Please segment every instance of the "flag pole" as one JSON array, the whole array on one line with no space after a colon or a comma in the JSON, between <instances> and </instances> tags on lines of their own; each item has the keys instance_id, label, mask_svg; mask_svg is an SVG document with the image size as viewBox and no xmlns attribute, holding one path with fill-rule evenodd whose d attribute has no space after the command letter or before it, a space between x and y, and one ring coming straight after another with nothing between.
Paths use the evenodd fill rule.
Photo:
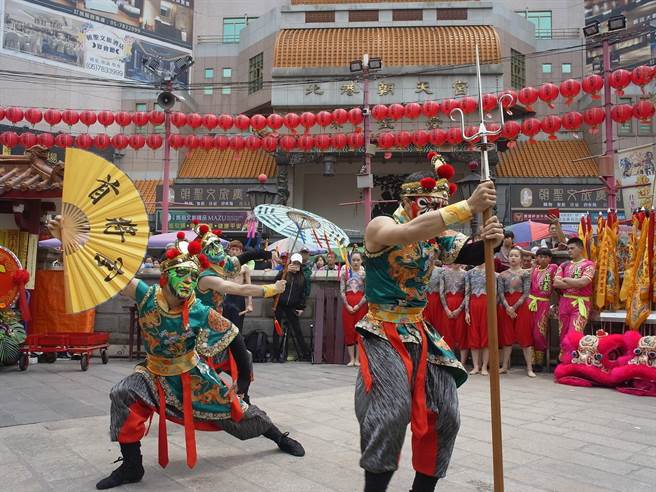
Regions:
<instances>
[{"instance_id":1,"label":"flag pole","mask_svg":"<svg viewBox=\"0 0 656 492\"><path fill-rule=\"evenodd\" d=\"M489 354L489 372L490 390L494 488L494 492L504 492L504 485L501 409L500 396L498 333L497 326L496 283L493 250L493 244L489 241L485 241L484 250L486 281L488 338ZM478 102L480 121L478 133L468 136L465 132L465 119L464 114L460 108L455 109L450 113L451 120L456 121L455 115L459 113L462 135L464 140L469 142L480 138L479 146L481 157L481 182L491 181L488 155L488 151L496 148L494 144L488 143L488 137L500 134L504 124L504 117L503 100L513 97L507 94L502 95L498 101L501 124L498 130L487 130L483 106L482 85L479 54L479 48L476 44L476 69L478 88ZM492 217L493 209L489 208L483 212L483 225Z\"/></svg>"}]
</instances>

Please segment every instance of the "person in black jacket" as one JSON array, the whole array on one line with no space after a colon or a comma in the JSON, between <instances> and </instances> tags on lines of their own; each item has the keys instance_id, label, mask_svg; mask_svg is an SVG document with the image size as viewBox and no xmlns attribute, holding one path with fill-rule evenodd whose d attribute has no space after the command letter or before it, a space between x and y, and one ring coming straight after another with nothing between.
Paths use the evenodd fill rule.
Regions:
<instances>
[{"instance_id":1,"label":"person in black jacket","mask_svg":"<svg viewBox=\"0 0 656 492\"><path fill-rule=\"evenodd\" d=\"M305 288L305 278L302 268L302 258L300 254L296 253L291 256L286 278L287 281L285 290L281 295L274 315L282 327L282 321L285 317L289 326L289 330L294 339L298 354L300 360L310 360L310 354L301 330L299 318L305 308L306 297ZM274 329L273 334L272 355L271 360L275 362L285 362L287 350L286 351L287 340L281 347L278 333ZM283 279L283 270L277 274L276 280Z\"/></svg>"}]
</instances>

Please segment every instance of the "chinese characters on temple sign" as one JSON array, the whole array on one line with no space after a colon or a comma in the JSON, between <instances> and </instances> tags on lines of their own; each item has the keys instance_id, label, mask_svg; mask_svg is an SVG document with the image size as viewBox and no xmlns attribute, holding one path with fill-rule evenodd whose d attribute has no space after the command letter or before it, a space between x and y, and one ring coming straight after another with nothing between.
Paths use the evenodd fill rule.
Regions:
<instances>
[{"instance_id":1,"label":"chinese characters on temple sign","mask_svg":"<svg viewBox=\"0 0 656 492\"><path fill-rule=\"evenodd\" d=\"M423 81L418 81L417 84L416 88L415 93L418 93L433 94L433 90L432 92L429 87L429 82Z\"/></svg>"},{"instance_id":2,"label":"chinese characters on temple sign","mask_svg":"<svg viewBox=\"0 0 656 492\"><path fill-rule=\"evenodd\" d=\"M359 94L360 92L358 86L355 82L350 82L340 86L340 90L342 95L352 96L355 94Z\"/></svg>"},{"instance_id":3,"label":"chinese characters on temple sign","mask_svg":"<svg viewBox=\"0 0 656 492\"><path fill-rule=\"evenodd\" d=\"M124 243L126 234L133 236L135 236L137 232L137 224L133 223L130 219L125 219L120 217L118 218L107 218L105 226L104 234L113 235L121 235L121 242Z\"/></svg>"},{"instance_id":4,"label":"chinese characters on temple sign","mask_svg":"<svg viewBox=\"0 0 656 492\"><path fill-rule=\"evenodd\" d=\"M378 96L392 95L394 94L395 84L393 83L388 83L381 81L378 84Z\"/></svg>"},{"instance_id":5,"label":"chinese characters on temple sign","mask_svg":"<svg viewBox=\"0 0 656 492\"><path fill-rule=\"evenodd\" d=\"M305 95L322 95L325 93L324 92L318 84L311 84L305 87Z\"/></svg>"},{"instance_id":6,"label":"chinese characters on temple sign","mask_svg":"<svg viewBox=\"0 0 656 492\"><path fill-rule=\"evenodd\" d=\"M430 118L426 121L426 126L428 130L431 130L441 128L442 122L442 121L439 117L435 116Z\"/></svg>"},{"instance_id":7,"label":"chinese characters on temple sign","mask_svg":"<svg viewBox=\"0 0 656 492\"><path fill-rule=\"evenodd\" d=\"M379 130L390 129L394 129L394 125L391 118L386 118L384 119L379 121L378 124L378 128Z\"/></svg>"},{"instance_id":8,"label":"chinese characters on temple sign","mask_svg":"<svg viewBox=\"0 0 656 492\"><path fill-rule=\"evenodd\" d=\"M111 191L113 191L115 195L119 195L119 190L120 184L118 180L114 180L108 173L106 180L100 179L96 179L97 183L98 182L102 184L90 192L88 196L94 206L96 204Z\"/></svg>"},{"instance_id":9,"label":"chinese characters on temple sign","mask_svg":"<svg viewBox=\"0 0 656 492\"><path fill-rule=\"evenodd\" d=\"M246 191L253 185L248 184L216 183L218 184L205 183L200 184L177 184L173 185L173 200L174 204L203 208L220 208L251 209L251 203ZM161 186L157 188L157 201L161 200Z\"/></svg>"},{"instance_id":10,"label":"chinese characters on temple sign","mask_svg":"<svg viewBox=\"0 0 656 492\"><path fill-rule=\"evenodd\" d=\"M468 84L466 81L458 80L454 82L452 86L454 90L454 96L466 96L468 91Z\"/></svg>"}]
</instances>

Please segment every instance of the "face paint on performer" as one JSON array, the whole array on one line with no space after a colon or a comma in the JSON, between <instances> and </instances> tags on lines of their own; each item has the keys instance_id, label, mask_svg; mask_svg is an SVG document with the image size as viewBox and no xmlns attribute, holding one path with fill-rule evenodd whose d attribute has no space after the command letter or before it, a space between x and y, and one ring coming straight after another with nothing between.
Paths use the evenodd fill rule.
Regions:
<instances>
[{"instance_id":1,"label":"face paint on performer","mask_svg":"<svg viewBox=\"0 0 656 492\"><path fill-rule=\"evenodd\" d=\"M211 263L218 264L227 260L227 256L224 249L219 241L214 241L205 246L202 252L208 258Z\"/></svg>"},{"instance_id":2,"label":"face paint on performer","mask_svg":"<svg viewBox=\"0 0 656 492\"><path fill-rule=\"evenodd\" d=\"M429 211L437 210L446 205L448 201L444 199L427 195L425 196L418 196L410 198L410 211L409 216L413 219Z\"/></svg>"},{"instance_id":3,"label":"face paint on performer","mask_svg":"<svg viewBox=\"0 0 656 492\"><path fill-rule=\"evenodd\" d=\"M179 299L187 299L194 291L198 283L199 272L195 269L186 267L179 267L177 268L173 268L167 272L168 278L168 285L171 292Z\"/></svg>"}]
</instances>

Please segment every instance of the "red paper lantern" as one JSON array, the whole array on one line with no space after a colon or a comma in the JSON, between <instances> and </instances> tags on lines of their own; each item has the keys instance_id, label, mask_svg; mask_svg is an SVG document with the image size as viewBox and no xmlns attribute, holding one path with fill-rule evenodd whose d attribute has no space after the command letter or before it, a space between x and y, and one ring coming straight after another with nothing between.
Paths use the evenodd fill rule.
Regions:
<instances>
[{"instance_id":1,"label":"red paper lantern","mask_svg":"<svg viewBox=\"0 0 656 492\"><path fill-rule=\"evenodd\" d=\"M338 134L333 134L331 137L331 144L332 148L337 149L343 149L347 146L348 142L347 136L342 133L336 133Z\"/></svg>"},{"instance_id":2,"label":"red paper lantern","mask_svg":"<svg viewBox=\"0 0 656 492\"><path fill-rule=\"evenodd\" d=\"M430 137L428 132L423 130L418 130L413 133L412 138L412 142L415 147L419 148L423 148L429 143Z\"/></svg>"},{"instance_id":3,"label":"red paper lantern","mask_svg":"<svg viewBox=\"0 0 656 492\"><path fill-rule=\"evenodd\" d=\"M273 152L276 150L277 146L277 138L273 136L269 135L262 140L262 147L265 151L269 152Z\"/></svg>"},{"instance_id":4,"label":"red paper lantern","mask_svg":"<svg viewBox=\"0 0 656 492\"><path fill-rule=\"evenodd\" d=\"M114 123L115 119L113 112L105 110L98 112L97 118L98 122L103 126L106 128Z\"/></svg>"},{"instance_id":5,"label":"red paper lantern","mask_svg":"<svg viewBox=\"0 0 656 492\"><path fill-rule=\"evenodd\" d=\"M170 116L171 123L177 128L181 128L181 127L185 126L186 122L187 122L187 118L186 114L179 112L173 112Z\"/></svg>"},{"instance_id":6,"label":"red paper lantern","mask_svg":"<svg viewBox=\"0 0 656 492\"><path fill-rule=\"evenodd\" d=\"M50 148L54 146L55 140L54 136L50 133L42 133L37 136L38 141L38 144L43 146L47 148Z\"/></svg>"},{"instance_id":7,"label":"red paper lantern","mask_svg":"<svg viewBox=\"0 0 656 492\"><path fill-rule=\"evenodd\" d=\"M316 121L321 127L325 127L329 126L332 122L333 120L333 116L330 112L326 111L320 111L316 116Z\"/></svg>"},{"instance_id":8,"label":"red paper lantern","mask_svg":"<svg viewBox=\"0 0 656 492\"><path fill-rule=\"evenodd\" d=\"M160 111L153 110L148 113L148 117L150 122L153 126L157 126L161 125L165 123L165 119L166 117L164 112Z\"/></svg>"},{"instance_id":9,"label":"red paper lantern","mask_svg":"<svg viewBox=\"0 0 656 492\"><path fill-rule=\"evenodd\" d=\"M212 150L214 147L214 139L212 136L208 135L203 135L205 136L200 137L200 147L207 151Z\"/></svg>"},{"instance_id":10,"label":"red paper lantern","mask_svg":"<svg viewBox=\"0 0 656 492\"><path fill-rule=\"evenodd\" d=\"M25 121L26 120L34 126L36 124L42 121L43 117L43 115L41 111L35 108L31 108L24 112Z\"/></svg>"},{"instance_id":11,"label":"red paper lantern","mask_svg":"<svg viewBox=\"0 0 656 492\"><path fill-rule=\"evenodd\" d=\"M314 113L310 112L305 112L300 115L300 120L301 124L306 130L307 133L308 129L315 125L316 121L316 117Z\"/></svg>"},{"instance_id":12,"label":"red paper lantern","mask_svg":"<svg viewBox=\"0 0 656 492\"><path fill-rule=\"evenodd\" d=\"M36 135L30 132L25 132L27 133L22 133L20 136L20 142L26 150L32 147L38 143L38 140Z\"/></svg>"},{"instance_id":13,"label":"red paper lantern","mask_svg":"<svg viewBox=\"0 0 656 492\"><path fill-rule=\"evenodd\" d=\"M146 143L144 135L136 134L135 135L131 135L129 140L129 144L134 150L138 150L144 147L145 143Z\"/></svg>"},{"instance_id":14,"label":"red paper lantern","mask_svg":"<svg viewBox=\"0 0 656 492\"><path fill-rule=\"evenodd\" d=\"M648 122L654 116L655 110L654 105L650 100L643 99L633 105L633 115L637 118L642 122Z\"/></svg>"},{"instance_id":15,"label":"red paper lantern","mask_svg":"<svg viewBox=\"0 0 656 492\"><path fill-rule=\"evenodd\" d=\"M72 135L64 133L60 134L58 134L55 138L55 145L61 148L65 148L72 147L74 143L74 139Z\"/></svg>"},{"instance_id":16,"label":"red paper lantern","mask_svg":"<svg viewBox=\"0 0 656 492\"><path fill-rule=\"evenodd\" d=\"M511 108L517 104L518 100L518 95L516 91L512 90L506 90L499 94L499 99L504 110L507 114L512 115Z\"/></svg>"},{"instance_id":17,"label":"red paper lantern","mask_svg":"<svg viewBox=\"0 0 656 492\"><path fill-rule=\"evenodd\" d=\"M555 107L552 101L554 101L559 95L559 87L551 83L545 83L540 87L539 91L539 98L546 103L549 107L553 109Z\"/></svg>"},{"instance_id":18,"label":"red paper lantern","mask_svg":"<svg viewBox=\"0 0 656 492\"><path fill-rule=\"evenodd\" d=\"M477 134L479 130L479 126L468 126L465 128L464 135L465 137L470 138ZM470 145L476 143L480 141L480 136L470 140L466 140L466 142Z\"/></svg>"},{"instance_id":19,"label":"red paper lantern","mask_svg":"<svg viewBox=\"0 0 656 492\"><path fill-rule=\"evenodd\" d=\"M136 126L141 127L146 126L149 122L149 113L145 112L135 112L132 116L133 122Z\"/></svg>"},{"instance_id":20,"label":"red paper lantern","mask_svg":"<svg viewBox=\"0 0 656 492\"><path fill-rule=\"evenodd\" d=\"M448 116L450 116L451 112L455 109L459 107L459 102L453 99L446 99L442 101L441 105L441 109L444 114Z\"/></svg>"},{"instance_id":21,"label":"red paper lantern","mask_svg":"<svg viewBox=\"0 0 656 492\"><path fill-rule=\"evenodd\" d=\"M279 129L283 126L284 122L284 118L278 114L274 113L267 117L267 123L269 127L270 128L275 131Z\"/></svg>"},{"instance_id":22,"label":"red paper lantern","mask_svg":"<svg viewBox=\"0 0 656 492\"><path fill-rule=\"evenodd\" d=\"M454 128L450 128L447 132L447 142L452 145L457 145L461 143L462 143L463 139L462 132L461 134L461 129L456 127L452 127Z\"/></svg>"},{"instance_id":23,"label":"red paper lantern","mask_svg":"<svg viewBox=\"0 0 656 492\"><path fill-rule=\"evenodd\" d=\"M584 92L590 95L594 99L600 99L598 92L602 90L604 86L604 80L601 76L596 74L593 74L588 76L584 77L581 85Z\"/></svg>"},{"instance_id":24,"label":"red paper lantern","mask_svg":"<svg viewBox=\"0 0 656 492\"><path fill-rule=\"evenodd\" d=\"M254 151L260 149L261 147L262 142L260 138L254 135L249 135L246 139L246 147L250 150Z\"/></svg>"},{"instance_id":25,"label":"red paper lantern","mask_svg":"<svg viewBox=\"0 0 656 492\"><path fill-rule=\"evenodd\" d=\"M326 134L320 134L315 137L315 145L318 149L323 150L325 150L329 148L331 144L331 140L330 135Z\"/></svg>"},{"instance_id":26,"label":"red paper lantern","mask_svg":"<svg viewBox=\"0 0 656 492\"><path fill-rule=\"evenodd\" d=\"M98 149L103 150L108 148L111 144L111 139L105 134L97 134L93 139L93 146Z\"/></svg>"},{"instance_id":27,"label":"red paper lantern","mask_svg":"<svg viewBox=\"0 0 656 492\"><path fill-rule=\"evenodd\" d=\"M5 109L2 107L0 107L0 120L4 119L5 117Z\"/></svg>"},{"instance_id":28,"label":"red paper lantern","mask_svg":"<svg viewBox=\"0 0 656 492\"><path fill-rule=\"evenodd\" d=\"M483 103L483 111L488 113L496 109L498 105L498 100L495 94L487 93L483 95L482 101Z\"/></svg>"},{"instance_id":29,"label":"red paper lantern","mask_svg":"<svg viewBox=\"0 0 656 492\"><path fill-rule=\"evenodd\" d=\"M220 150L227 150L230 146L230 139L228 136L224 135L219 135L214 137L214 147Z\"/></svg>"},{"instance_id":30,"label":"red paper lantern","mask_svg":"<svg viewBox=\"0 0 656 492\"><path fill-rule=\"evenodd\" d=\"M383 120L388 117L389 112L388 108L386 105L378 104L373 107L371 111L372 116L375 120L379 121Z\"/></svg>"},{"instance_id":31,"label":"red paper lantern","mask_svg":"<svg viewBox=\"0 0 656 492\"><path fill-rule=\"evenodd\" d=\"M442 145L446 142L447 138L447 132L442 129L432 129L429 134L429 140L431 145L438 147Z\"/></svg>"},{"instance_id":32,"label":"red paper lantern","mask_svg":"<svg viewBox=\"0 0 656 492\"><path fill-rule=\"evenodd\" d=\"M295 131L296 127L297 128L300 123L300 118L298 114L294 113L287 113L284 118L284 126L290 130Z\"/></svg>"},{"instance_id":33,"label":"red paper lantern","mask_svg":"<svg viewBox=\"0 0 656 492\"><path fill-rule=\"evenodd\" d=\"M510 141L515 140L521 131L521 126L518 122L514 121L506 121L502 129L501 136L506 139Z\"/></svg>"},{"instance_id":34,"label":"red paper lantern","mask_svg":"<svg viewBox=\"0 0 656 492\"><path fill-rule=\"evenodd\" d=\"M486 125L487 130L491 132L495 132L499 131L501 127L499 123L491 122ZM497 140L501 137L500 132L496 134L492 134L488 135L488 142L492 143L497 141Z\"/></svg>"},{"instance_id":35,"label":"red paper lantern","mask_svg":"<svg viewBox=\"0 0 656 492\"><path fill-rule=\"evenodd\" d=\"M199 128L202 124L202 118L199 114L195 113L189 113L191 114L186 115L186 124L191 128L195 130L195 129Z\"/></svg>"},{"instance_id":36,"label":"red paper lantern","mask_svg":"<svg viewBox=\"0 0 656 492\"><path fill-rule=\"evenodd\" d=\"M389 116L390 117L395 120L398 120L404 117L405 113L405 109L403 105L397 103L393 103L395 104L391 104L388 108L388 112Z\"/></svg>"},{"instance_id":37,"label":"red paper lantern","mask_svg":"<svg viewBox=\"0 0 656 492\"><path fill-rule=\"evenodd\" d=\"M472 97L463 97L459 102L459 106L463 112L463 113L468 114L474 113L478 107L478 102Z\"/></svg>"},{"instance_id":38,"label":"red paper lantern","mask_svg":"<svg viewBox=\"0 0 656 492\"><path fill-rule=\"evenodd\" d=\"M202 124L207 130L211 131L215 129L218 125L218 117L211 113L207 113L209 114L204 114L202 117ZM266 124L266 119L265 122Z\"/></svg>"},{"instance_id":39,"label":"red paper lantern","mask_svg":"<svg viewBox=\"0 0 656 492\"><path fill-rule=\"evenodd\" d=\"M573 79L569 79L564 81L560 83L559 90L561 95L566 98L566 104L571 105L575 97L579 95L581 88L581 83L577 80Z\"/></svg>"},{"instance_id":40,"label":"red paper lantern","mask_svg":"<svg viewBox=\"0 0 656 492\"><path fill-rule=\"evenodd\" d=\"M169 143L170 147L176 150L177 150L183 147L185 143L185 138L183 135L177 134L172 134L169 138ZM114 145L114 138L112 138L112 142Z\"/></svg>"},{"instance_id":41,"label":"red paper lantern","mask_svg":"<svg viewBox=\"0 0 656 492\"><path fill-rule=\"evenodd\" d=\"M561 119L561 123L563 128L569 131L577 130L581 126L583 122L583 117L581 113L574 111L565 113Z\"/></svg>"},{"instance_id":42,"label":"red paper lantern","mask_svg":"<svg viewBox=\"0 0 656 492\"><path fill-rule=\"evenodd\" d=\"M79 116L79 120L85 125L88 127L96 123L97 121L97 116L95 112L87 110L80 112Z\"/></svg>"},{"instance_id":43,"label":"red paper lantern","mask_svg":"<svg viewBox=\"0 0 656 492\"><path fill-rule=\"evenodd\" d=\"M233 127L234 121L233 117L230 115L226 114L222 114L219 116L218 123L219 127L223 129L225 131L227 131Z\"/></svg>"},{"instance_id":44,"label":"red paper lantern","mask_svg":"<svg viewBox=\"0 0 656 492\"><path fill-rule=\"evenodd\" d=\"M357 126L363 122L363 117L362 110L359 108L352 108L352 109L348 111L348 119L349 123L353 126Z\"/></svg>"},{"instance_id":45,"label":"red paper lantern","mask_svg":"<svg viewBox=\"0 0 656 492\"><path fill-rule=\"evenodd\" d=\"M650 83L655 75L655 71L651 69L653 68L648 66L642 65L634 68L631 75L632 81L634 84L640 86L643 93L644 93L644 86Z\"/></svg>"},{"instance_id":46,"label":"red paper lantern","mask_svg":"<svg viewBox=\"0 0 656 492\"><path fill-rule=\"evenodd\" d=\"M532 112L533 110L532 105L538 100L539 94L538 90L532 87L525 87L520 90L518 94L518 99L521 104L525 106L527 111Z\"/></svg>"},{"instance_id":47,"label":"red paper lantern","mask_svg":"<svg viewBox=\"0 0 656 492\"><path fill-rule=\"evenodd\" d=\"M620 69L612 71L608 78L609 85L614 88L618 96L623 96L623 89L627 87L631 83L632 75L628 70Z\"/></svg>"},{"instance_id":48,"label":"red paper lantern","mask_svg":"<svg viewBox=\"0 0 656 492\"><path fill-rule=\"evenodd\" d=\"M425 101L422 105L422 114L427 118L432 118L438 115L441 107L439 103L435 101Z\"/></svg>"},{"instance_id":49,"label":"red paper lantern","mask_svg":"<svg viewBox=\"0 0 656 492\"><path fill-rule=\"evenodd\" d=\"M75 142L76 147L83 149L87 149L91 147L92 146L94 142L93 138L89 135L87 134L81 134L76 137Z\"/></svg>"},{"instance_id":50,"label":"red paper lantern","mask_svg":"<svg viewBox=\"0 0 656 492\"><path fill-rule=\"evenodd\" d=\"M395 138L393 134L389 132L384 132L379 134L377 139L379 147L383 149L389 149L395 145Z\"/></svg>"},{"instance_id":51,"label":"red paper lantern","mask_svg":"<svg viewBox=\"0 0 656 492\"><path fill-rule=\"evenodd\" d=\"M24 113L22 109L15 107L10 107L5 110L5 115L8 120L14 124L20 122L24 117Z\"/></svg>"},{"instance_id":52,"label":"red paper lantern","mask_svg":"<svg viewBox=\"0 0 656 492\"><path fill-rule=\"evenodd\" d=\"M364 135L360 132L355 132L348 135L348 146L352 149L358 149L364 147L365 141Z\"/></svg>"},{"instance_id":53,"label":"red paper lantern","mask_svg":"<svg viewBox=\"0 0 656 492\"><path fill-rule=\"evenodd\" d=\"M599 131L598 127L605 119L605 114L604 110L600 107L593 107L586 109L583 113L583 117L584 121L587 125L591 127L589 131L592 135Z\"/></svg>"},{"instance_id":54,"label":"red paper lantern","mask_svg":"<svg viewBox=\"0 0 656 492\"><path fill-rule=\"evenodd\" d=\"M188 149L193 149L197 148L200 144L199 138L195 135L191 134L192 135L186 135L184 138L184 146Z\"/></svg>"},{"instance_id":55,"label":"red paper lantern","mask_svg":"<svg viewBox=\"0 0 656 492\"><path fill-rule=\"evenodd\" d=\"M230 138L230 147L233 151L238 153L244 149L246 143L244 138L240 135L235 135Z\"/></svg>"},{"instance_id":56,"label":"red paper lantern","mask_svg":"<svg viewBox=\"0 0 656 492\"><path fill-rule=\"evenodd\" d=\"M162 146L163 142L163 139L161 135L155 134L151 134L146 137L146 144L150 149L154 150L158 149Z\"/></svg>"},{"instance_id":57,"label":"red paper lantern","mask_svg":"<svg viewBox=\"0 0 656 492\"><path fill-rule=\"evenodd\" d=\"M556 115L549 115L542 119L541 124L541 130L549 135L548 140L556 140L557 138L555 134L560 130L561 126L561 118Z\"/></svg>"},{"instance_id":58,"label":"red paper lantern","mask_svg":"<svg viewBox=\"0 0 656 492\"><path fill-rule=\"evenodd\" d=\"M612 107L610 113L611 119L615 122L622 124L630 120L633 116L633 107L629 104L620 104Z\"/></svg>"},{"instance_id":59,"label":"red paper lantern","mask_svg":"<svg viewBox=\"0 0 656 492\"><path fill-rule=\"evenodd\" d=\"M342 108L337 108L339 109L335 109L332 113L332 115L334 122L338 125L343 125L348 121L349 117L348 111Z\"/></svg>"},{"instance_id":60,"label":"red paper lantern","mask_svg":"<svg viewBox=\"0 0 656 492\"><path fill-rule=\"evenodd\" d=\"M250 126L256 131L260 131L264 129L266 127L267 123L267 118L264 116L260 114L254 114L250 119Z\"/></svg>"},{"instance_id":61,"label":"red paper lantern","mask_svg":"<svg viewBox=\"0 0 656 492\"><path fill-rule=\"evenodd\" d=\"M9 131L7 132L3 132L0 137L2 141L3 145L7 146L8 147L14 147L18 145L20 141L19 137L15 132Z\"/></svg>"},{"instance_id":62,"label":"red paper lantern","mask_svg":"<svg viewBox=\"0 0 656 492\"><path fill-rule=\"evenodd\" d=\"M115 122L120 126L124 128L128 126L132 123L132 117L130 113L123 111L115 113ZM183 113L178 113L181 114Z\"/></svg>"},{"instance_id":63,"label":"red paper lantern","mask_svg":"<svg viewBox=\"0 0 656 492\"><path fill-rule=\"evenodd\" d=\"M413 141L412 136L409 132L405 131L401 131L397 133L396 138L396 144L398 148L404 149L408 148L412 142Z\"/></svg>"},{"instance_id":64,"label":"red paper lantern","mask_svg":"<svg viewBox=\"0 0 656 492\"><path fill-rule=\"evenodd\" d=\"M314 139L311 135L305 134L298 139L298 145L300 149L306 152L307 152L311 151L314 146Z\"/></svg>"},{"instance_id":65,"label":"red paper lantern","mask_svg":"<svg viewBox=\"0 0 656 492\"><path fill-rule=\"evenodd\" d=\"M249 130L250 126L250 118L245 115L241 114L237 116L236 116L234 120L234 126L238 129L242 131L246 131Z\"/></svg>"},{"instance_id":66,"label":"red paper lantern","mask_svg":"<svg viewBox=\"0 0 656 492\"><path fill-rule=\"evenodd\" d=\"M58 110L53 109L49 109L45 111L44 115L44 119L50 126L54 126L62 121L62 115L60 111Z\"/></svg>"},{"instance_id":67,"label":"red paper lantern","mask_svg":"<svg viewBox=\"0 0 656 492\"><path fill-rule=\"evenodd\" d=\"M422 111L422 107L420 104L416 103L412 102L414 103L409 103L405 105L405 117L411 119L415 119L419 117L421 115Z\"/></svg>"},{"instance_id":68,"label":"red paper lantern","mask_svg":"<svg viewBox=\"0 0 656 492\"><path fill-rule=\"evenodd\" d=\"M293 150L296 146L297 145L296 138L290 135L286 135L282 137L281 137L279 141L280 147L285 151L289 151Z\"/></svg>"},{"instance_id":69,"label":"red paper lantern","mask_svg":"<svg viewBox=\"0 0 656 492\"><path fill-rule=\"evenodd\" d=\"M522 122L521 128L523 134L529 137L529 142L534 143L535 141L533 137L539 133L541 129L541 123L539 119L535 118L528 118Z\"/></svg>"}]
</instances>

